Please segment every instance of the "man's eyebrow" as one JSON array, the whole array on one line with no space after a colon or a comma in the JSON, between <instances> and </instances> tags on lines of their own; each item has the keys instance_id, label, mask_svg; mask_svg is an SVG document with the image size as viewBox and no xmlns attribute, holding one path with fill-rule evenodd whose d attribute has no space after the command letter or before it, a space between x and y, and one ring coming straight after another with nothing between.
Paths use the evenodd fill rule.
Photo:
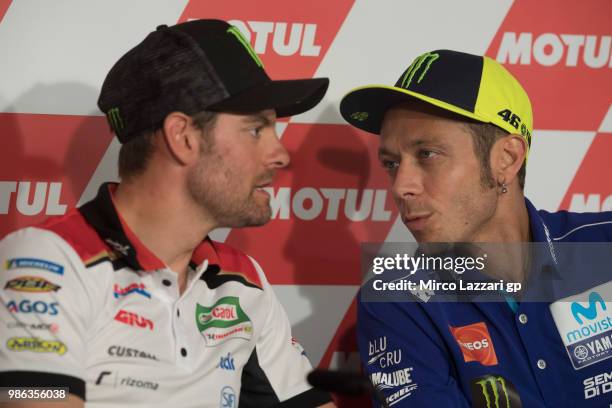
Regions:
<instances>
[{"instance_id":1,"label":"man's eyebrow","mask_svg":"<svg viewBox=\"0 0 612 408\"><path fill-rule=\"evenodd\" d=\"M270 126L274 124L274 122L267 116L263 114L254 114L247 116L244 120L245 122L250 123L259 123L263 126Z\"/></svg>"},{"instance_id":2,"label":"man's eyebrow","mask_svg":"<svg viewBox=\"0 0 612 408\"><path fill-rule=\"evenodd\" d=\"M380 146L378 150L378 156L398 156L397 153L395 153L383 146Z\"/></svg>"}]
</instances>

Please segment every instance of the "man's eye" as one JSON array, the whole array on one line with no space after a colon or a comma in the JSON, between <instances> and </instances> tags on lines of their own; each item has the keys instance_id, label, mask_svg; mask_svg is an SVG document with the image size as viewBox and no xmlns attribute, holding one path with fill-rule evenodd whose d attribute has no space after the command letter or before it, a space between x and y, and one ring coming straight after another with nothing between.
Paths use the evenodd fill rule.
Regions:
<instances>
[{"instance_id":1,"label":"man's eye","mask_svg":"<svg viewBox=\"0 0 612 408\"><path fill-rule=\"evenodd\" d=\"M258 128L254 128L250 129L251 134L255 137L258 138L260 137L261 131L264 128L260 127L256 127Z\"/></svg>"},{"instance_id":2,"label":"man's eye","mask_svg":"<svg viewBox=\"0 0 612 408\"><path fill-rule=\"evenodd\" d=\"M437 153L433 151L427 150L422 150L420 151L419 152L419 157L422 158L426 159L434 157Z\"/></svg>"},{"instance_id":3,"label":"man's eye","mask_svg":"<svg viewBox=\"0 0 612 408\"><path fill-rule=\"evenodd\" d=\"M393 170L398 168L399 167L399 163L398 161L390 160L381 160L381 163L384 169L385 168L387 170Z\"/></svg>"}]
</instances>

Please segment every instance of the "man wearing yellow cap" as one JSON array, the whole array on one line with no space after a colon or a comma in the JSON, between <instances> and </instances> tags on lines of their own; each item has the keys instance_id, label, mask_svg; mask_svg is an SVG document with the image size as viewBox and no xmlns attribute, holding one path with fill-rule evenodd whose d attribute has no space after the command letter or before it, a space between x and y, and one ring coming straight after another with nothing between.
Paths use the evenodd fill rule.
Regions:
<instances>
[{"instance_id":1,"label":"man wearing yellow cap","mask_svg":"<svg viewBox=\"0 0 612 408\"><path fill-rule=\"evenodd\" d=\"M412 254L413 268L392 261L377 263L376 277L363 285L358 308L358 337L363 366L374 384L384 395L389 406L486 407L606 406L612 398L612 286L609 273L599 273L597 261L592 268L579 268L584 258L601 260L600 253L584 257L587 244L612 240L612 213L586 214L538 212L523 193L533 123L532 108L526 91L506 69L488 57L438 49L417 57L393 86L374 85L357 88L346 95L339 106L344 119L357 128L380 135L379 160L389 175L393 195L403 221L420 247ZM433 243L452 243L434 249Z\"/></svg>"}]
</instances>

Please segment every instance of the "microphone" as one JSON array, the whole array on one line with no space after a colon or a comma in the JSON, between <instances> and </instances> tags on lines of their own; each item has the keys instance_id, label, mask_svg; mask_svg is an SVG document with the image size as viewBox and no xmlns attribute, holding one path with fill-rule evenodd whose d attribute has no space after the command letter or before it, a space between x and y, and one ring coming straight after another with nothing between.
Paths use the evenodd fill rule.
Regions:
<instances>
[{"instance_id":1,"label":"microphone","mask_svg":"<svg viewBox=\"0 0 612 408\"><path fill-rule=\"evenodd\" d=\"M328 392L332 392L353 397L357 396L368 395L374 398L384 408L389 408L385 397L371 382L367 377L359 373L344 371L337 371L321 369L316 369L307 375L308 382L314 387Z\"/></svg>"}]
</instances>

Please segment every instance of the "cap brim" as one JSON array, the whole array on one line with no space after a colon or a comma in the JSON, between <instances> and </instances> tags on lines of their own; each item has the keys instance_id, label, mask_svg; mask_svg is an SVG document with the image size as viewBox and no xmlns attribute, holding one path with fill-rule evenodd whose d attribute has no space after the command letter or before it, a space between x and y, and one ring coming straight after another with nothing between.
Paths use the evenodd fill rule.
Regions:
<instances>
[{"instance_id":1,"label":"cap brim","mask_svg":"<svg viewBox=\"0 0 612 408\"><path fill-rule=\"evenodd\" d=\"M376 134L380 134L383 120L386 112L392 107L404 102L414 101L416 99L429 103L445 110L450 111L469 118L484 122L489 121L469 111L439 100L412 91L397 87L382 85L370 85L364 87L356 88L345 95L340 104L340 112L344 119L353 126L365 131Z\"/></svg>"},{"instance_id":2,"label":"cap brim","mask_svg":"<svg viewBox=\"0 0 612 408\"><path fill-rule=\"evenodd\" d=\"M329 78L315 78L313 79L285 80L271 81L258 85L220 102L208 107L209 110L218 111L254 112L268 109L275 109L278 117L287 117L305 112L316 106L323 99L329 84Z\"/></svg>"}]
</instances>

